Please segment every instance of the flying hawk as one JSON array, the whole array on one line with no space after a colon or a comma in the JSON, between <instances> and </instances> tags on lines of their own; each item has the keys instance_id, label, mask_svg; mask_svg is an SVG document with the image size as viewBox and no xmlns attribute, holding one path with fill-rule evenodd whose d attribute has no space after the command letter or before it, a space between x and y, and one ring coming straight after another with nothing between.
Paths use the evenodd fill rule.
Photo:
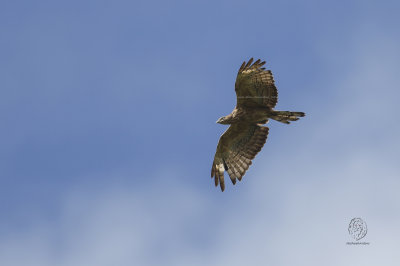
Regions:
<instances>
[{"instance_id":1,"label":"flying hawk","mask_svg":"<svg viewBox=\"0 0 400 266\"><path fill-rule=\"evenodd\" d=\"M231 125L220 138L212 166L211 174L211 178L215 177L215 186L220 185L222 192L225 188L224 177L224 171L227 171L233 184L235 184L237 179L240 181L251 164L257 153L261 150L267 139L269 128L261 125L267 123L271 119L287 124L291 121L295 121L306 115L302 112L278 111L274 110L278 98L278 94L271 71L264 68L265 61L258 60L253 63L253 57L247 63L243 62L238 72L235 84L235 89L237 97L237 103L235 108L230 115L219 118L217 123Z\"/></svg>"}]
</instances>

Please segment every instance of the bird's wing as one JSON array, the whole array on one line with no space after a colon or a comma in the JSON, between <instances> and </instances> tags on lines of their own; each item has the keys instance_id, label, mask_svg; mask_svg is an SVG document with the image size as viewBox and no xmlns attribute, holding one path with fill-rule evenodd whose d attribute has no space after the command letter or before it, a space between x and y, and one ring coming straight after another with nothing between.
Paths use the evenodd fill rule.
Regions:
<instances>
[{"instance_id":1,"label":"bird's wing","mask_svg":"<svg viewBox=\"0 0 400 266\"><path fill-rule=\"evenodd\" d=\"M261 62L261 60L259 59L253 63L253 57L247 63L243 62L238 72L235 84L235 89L237 97L237 107L243 106L252 107L267 107L274 108L278 100L278 94L277 89L275 86L273 76L270 70L266 70L262 67L265 63L265 61Z\"/></svg>"},{"instance_id":2,"label":"bird's wing","mask_svg":"<svg viewBox=\"0 0 400 266\"><path fill-rule=\"evenodd\" d=\"M220 138L212 166L211 177L215 177L215 186L220 185L222 192L225 188L224 177L224 171L227 171L233 184L235 184L237 179L240 181L251 164L251 161L262 148L266 141L268 134L269 128L253 124L241 123L237 123L231 125Z\"/></svg>"}]
</instances>

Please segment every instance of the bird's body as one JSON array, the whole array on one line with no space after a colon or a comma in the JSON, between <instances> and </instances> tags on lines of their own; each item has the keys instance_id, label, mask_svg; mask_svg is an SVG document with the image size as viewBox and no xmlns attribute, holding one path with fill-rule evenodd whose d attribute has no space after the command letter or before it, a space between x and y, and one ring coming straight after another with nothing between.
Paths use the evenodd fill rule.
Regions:
<instances>
[{"instance_id":1,"label":"bird's body","mask_svg":"<svg viewBox=\"0 0 400 266\"><path fill-rule=\"evenodd\" d=\"M212 167L211 177L215 177L215 185L220 184L222 192L225 188L224 175L224 171L227 171L233 184L235 184L237 179L240 181L252 162L251 161L261 149L265 143L269 132L269 128L261 125L268 123L269 118L289 125L290 121L295 121L306 114L302 112L276 111L274 108L277 102L278 93L276 89L271 71L266 70L262 66L266 63L258 60L252 64L253 58L246 63L245 61L240 68L236 79L235 88L237 96L237 104L232 113L219 119L216 123L225 124L231 124L221 137L218 144Z\"/></svg>"},{"instance_id":2,"label":"bird's body","mask_svg":"<svg viewBox=\"0 0 400 266\"><path fill-rule=\"evenodd\" d=\"M240 122L255 123L261 123L266 120L268 119L268 115L270 112L270 108L266 107L238 107L240 108L235 108L230 115L226 116L225 115L225 120L220 124L231 124Z\"/></svg>"}]
</instances>

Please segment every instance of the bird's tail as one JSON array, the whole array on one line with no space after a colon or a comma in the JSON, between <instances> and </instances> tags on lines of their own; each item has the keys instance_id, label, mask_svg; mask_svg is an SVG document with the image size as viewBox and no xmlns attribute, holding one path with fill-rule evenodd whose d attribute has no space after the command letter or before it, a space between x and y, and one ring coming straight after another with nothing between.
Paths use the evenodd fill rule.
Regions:
<instances>
[{"instance_id":1,"label":"bird's tail","mask_svg":"<svg viewBox=\"0 0 400 266\"><path fill-rule=\"evenodd\" d=\"M290 124L290 121L295 121L299 119L300 117L304 117L306 113L302 112L298 112L284 111L272 111L269 117L272 119L282 123L289 124Z\"/></svg>"}]
</instances>

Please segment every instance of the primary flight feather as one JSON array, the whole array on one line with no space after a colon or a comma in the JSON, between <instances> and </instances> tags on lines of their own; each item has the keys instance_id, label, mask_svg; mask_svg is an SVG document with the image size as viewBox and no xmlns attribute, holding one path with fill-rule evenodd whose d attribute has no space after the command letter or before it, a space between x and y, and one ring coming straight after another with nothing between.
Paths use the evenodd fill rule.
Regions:
<instances>
[{"instance_id":1,"label":"primary flight feather","mask_svg":"<svg viewBox=\"0 0 400 266\"><path fill-rule=\"evenodd\" d=\"M264 68L265 61L258 60L253 63L253 57L247 63L243 62L238 72L235 84L235 89L237 97L237 103L235 108L230 115L219 118L217 123L231 125L220 138L212 166L211 177L215 179L215 186L220 185L222 192L225 188L224 173L226 170L233 184L238 180L240 181L251 164L257 153L261 150L267 139L269 128L261 125L268 123L268 119L272 119L287 124L291 121L295 121L306 115L302 112L278 111L274 110L278 98L278 94L271 71Z\"/></svg>"}]
</instances>

